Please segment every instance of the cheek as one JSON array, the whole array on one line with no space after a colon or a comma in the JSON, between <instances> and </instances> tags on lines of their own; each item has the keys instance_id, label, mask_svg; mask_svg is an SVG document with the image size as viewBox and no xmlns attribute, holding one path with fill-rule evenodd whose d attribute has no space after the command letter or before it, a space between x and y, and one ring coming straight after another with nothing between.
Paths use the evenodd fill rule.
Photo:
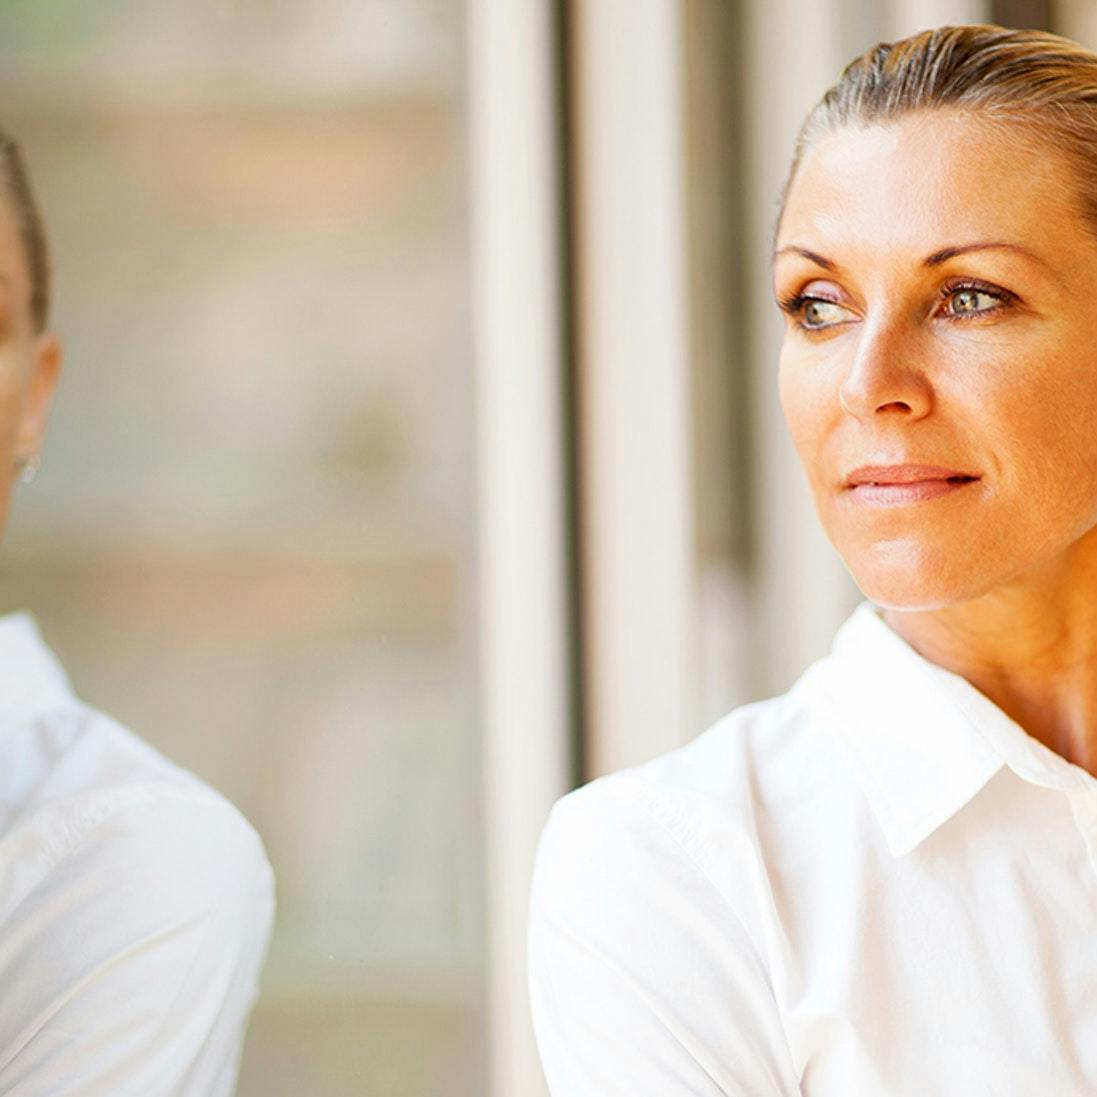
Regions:
<instances>
[{"instance_id":1,"label":"cheek","mask_svg":"<svg viewBox=\"0 0 1097 1097\"><path fill-rule=\"evenodd\" d=\"M1014 456L1010 478L1016 510L1034 515L1027 531L1033 542L1070 540L1097 525L1097 458L1094 441L1097 436L1097 402L1080 392L1074 399L1059 403L1039 399L1014 408L1012 418L1002 424L1003 435L1011 427L1008 442Z\"/></svg>"},{"instance_id":2,"label":"cheek","mask_svg":"<svg viewBox=\"0 0 1097 1097\"><path fill-rule=\"evenodd\" d=\"M810 428L809 404L804 400L805 394L803 386L798 383L798 376L795 364L787 352L782 350L779 364L778 381L778 393L781 406L791 437L799 452L801 444Z\"/></svg>"},{"instance_id":3,"label":"cheek","mask_svg":"<svg viewBox=\"0 0 1097 1097\"><path fill-rule=\"evenodd\" d=\"M23 375L20 363L8 356L4 355L0 357L0 437L5 445L10 445L16 434L18 427L23 398Z\"/></svg>"},{"instance_id":4,"label":"cheek","mask_svg":"<svg viewBox=\"0 0 1097 1097\"><path fill-rule=\"evenodd\" d=\"M0 357L0 534L5 529L11 506L12 495L16 480L15 463L18 434L19 417L22 406L22 394L18 373L7 359Z\"/></svg>"},{"instance_id":5,"label":"cheek","mask_svg":"<svg viewBox=\"0 0 1097 1097\"><path fill-rule=\"evenodd\" d=\"M1003 453L1012 455L1004 474L1017 490L1026 492L1033 503L1041 500L1049 504L1077 494L1088 495L1097 487L1097 458L1094 453L1097 436L1097 365L1084 361L1065 361L1046 358L1028 368L1025 384L1001 388L987 399L993 411L994 442Z\"/></svg>"},{"instance_id":6,"label":"cheek","mask_svg":"<svg viewBox=\"0 0 1097 1097\"><path fill-rule=\"evenodd\" d=\"M812 370L793 354L786 351L781 356L778 383L779 398L791 438L810 481L814 482L814 474L819 469L822 449L833 419L833 409L838 406L836 395L826 386L823 370Z\"/></svg>"},{"instance_id":7,"label":"cheek","mask_svg":"<svg viewBox=\"0 0 1097 1097\"><path fill-rule=\"evenodd\" d=\"M5 355L0 355L0 488L5 502L13 479L20 417L23 405L22 374L18 362Z\"/></svg>"}]
</instances>

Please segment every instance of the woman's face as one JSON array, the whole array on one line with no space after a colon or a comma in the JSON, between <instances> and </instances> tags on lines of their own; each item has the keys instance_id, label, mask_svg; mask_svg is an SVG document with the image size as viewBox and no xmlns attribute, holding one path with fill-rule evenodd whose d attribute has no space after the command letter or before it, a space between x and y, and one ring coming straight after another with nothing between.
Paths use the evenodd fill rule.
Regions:
<instances>
[{"instance_id":1,"label":"woman's face","mask_svg":"<svg viewBox=\"0 0 1097 1097\"><path fill-rule=\"evenodd\" d=\"M1060 155L1010 132L954 113L931 112L884 125L844 129L822 139L806 154L788 195L776 245L775 290L788 322L780 359L780 398L823 525L865 595L884 607L929 610L970 600L1012 584L1064 576L1071 561L1097 562L1097 272L1097 242L1082 216L1072 171Z\"/></svg>"},{"instance_id":2,"label":"woman's face","mask_svg":"<svg viewBox=\"0 0 1097 1097\"><path fill-rule=\"evenodd\" d=\"M15 462L40 453L50 405L60 371L61 353L55 336L35 332L31 310L31 281L26 256L9 199L0 184L0 531L6 522L13 486L18 477Z\"/></svg>"}]
</instances>

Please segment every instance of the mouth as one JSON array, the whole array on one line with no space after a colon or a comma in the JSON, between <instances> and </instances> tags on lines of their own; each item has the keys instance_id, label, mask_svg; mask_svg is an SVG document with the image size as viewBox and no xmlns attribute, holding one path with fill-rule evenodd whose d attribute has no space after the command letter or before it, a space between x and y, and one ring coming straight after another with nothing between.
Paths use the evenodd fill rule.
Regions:
<instances>
[{"instance_id":1,"label":"mouth","mask_svg":"<svg viewBox=\"0 0 1097 1097\"><path fill-rule=\"evenodd\" d=\"M855 470L846 478L845 491L859 502L878 505L900 505L924 501L953 494L980 480L980 475L945 467L921 465L899 465L895 466L865 466Z\"/></svg>"}]
</instances>

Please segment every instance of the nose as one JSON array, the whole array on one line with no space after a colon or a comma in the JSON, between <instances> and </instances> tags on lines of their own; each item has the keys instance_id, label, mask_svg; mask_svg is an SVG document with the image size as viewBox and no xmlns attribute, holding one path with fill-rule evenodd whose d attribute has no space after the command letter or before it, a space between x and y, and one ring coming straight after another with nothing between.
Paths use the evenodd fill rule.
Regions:
<instances>
[{"instance_id":1,"label":"nose","mask_svg":"<svg viewBox=\"0 0 1097 1097\"><path fill-rule=\"evenodd\" d=\"M897 415L913 421L924 417L932 408L934 394L920 359L917 335L902 325L880 323L875 325L864 325L854 351L854 355L839 390L840 405L845 412L858 418L867 420L881 414Z\"/></svg>"}]
</instances>

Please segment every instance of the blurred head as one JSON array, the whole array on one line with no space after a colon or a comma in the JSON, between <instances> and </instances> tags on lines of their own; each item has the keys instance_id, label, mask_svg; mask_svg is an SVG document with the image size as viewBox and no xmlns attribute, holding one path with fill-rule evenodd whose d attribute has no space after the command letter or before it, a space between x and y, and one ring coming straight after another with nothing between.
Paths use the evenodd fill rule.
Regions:
<instances>
[{"instance_id":1,"label":"blurred head","mask_svg":"<svg viewBox=\"0 0 1097 1097\"><path fill-rule=\"evenodd\" d=\"M866 596L893 609L931 609L967 601L1015 584L1066 577L1097 568L1097 156L1097 56L1055 36L986 26L935 29L894 45L880 45L852 63L804 124L786 189L775 245L775 291L788 322L779 365L782 404L824 527Z\"/></svg>"},{"instance_id":2,"label":"blurred head","mask_svg":"<svg viewBox=\"0 0 1097 1097\"><path fill-rule=\"evenodd\" d=\"M47 330L49 306L49 272L45 237L18 146L10 137L0 133L0 530L6 521L12 488L23 466L41 451L49 409L60 371L61 355L57 339Z\"/></svg>"}]
</instances>

